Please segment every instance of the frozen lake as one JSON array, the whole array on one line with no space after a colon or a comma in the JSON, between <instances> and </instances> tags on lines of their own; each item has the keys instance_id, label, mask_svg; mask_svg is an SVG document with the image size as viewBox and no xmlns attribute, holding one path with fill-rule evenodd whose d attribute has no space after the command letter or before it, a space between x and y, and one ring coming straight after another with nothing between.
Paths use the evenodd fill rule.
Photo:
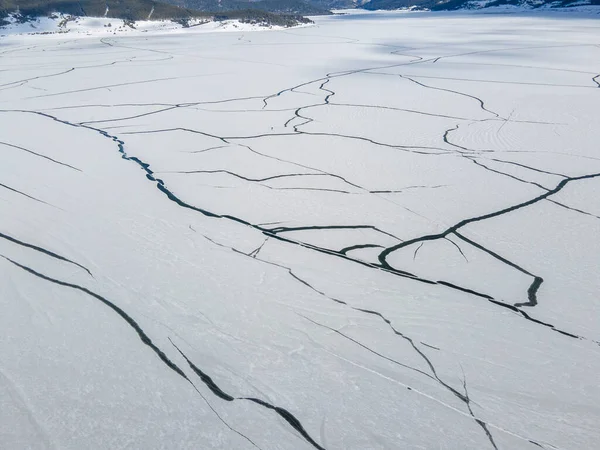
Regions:
<instances>
[{"instance_id":1,"label":"frozen lake","mask_svg":"<svg viewBox=\"0 0 600 450\"><path fill-rule=\"evenodd\" d=\"M600 16L551 12L543 14L447 14L365 13L315 19L316 26L277 31L233 32L141 32L128 35L6 36L0 40L0 448L4 449L159 449L592 449L600 439L600 111Z\"/></svg>"}]
</instances>

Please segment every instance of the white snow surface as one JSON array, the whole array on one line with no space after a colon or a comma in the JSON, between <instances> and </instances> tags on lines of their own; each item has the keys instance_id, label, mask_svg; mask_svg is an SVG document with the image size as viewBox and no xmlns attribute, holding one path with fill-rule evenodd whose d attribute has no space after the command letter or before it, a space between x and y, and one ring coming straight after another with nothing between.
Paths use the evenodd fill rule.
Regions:
<instances>
[{"instance_id":1,"label":"white snow surface","mask_svg":"<svg viewBox=\"0 0 600 450\"><path fill-rule=\"evenodd\" d=\"M0 41L0 447L4 449L254 449L594 449L600 441L600 150L600 21L583 14L535 13L511 14L357 13L316 19L316 26L263 33L151 33L125 35L5 36Z\"/></svg>"}]
</instances>

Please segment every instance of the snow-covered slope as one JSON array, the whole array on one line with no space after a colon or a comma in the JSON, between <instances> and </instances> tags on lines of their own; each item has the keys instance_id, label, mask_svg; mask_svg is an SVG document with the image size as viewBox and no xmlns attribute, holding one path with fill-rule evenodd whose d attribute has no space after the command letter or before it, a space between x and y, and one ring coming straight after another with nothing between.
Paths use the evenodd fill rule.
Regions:
<instances>
[{"instance_id":1,"label":"snow-covered slope","mask_svg":"<svg viewBox=\"0 0 600 450\"><path fill-rule=\"evenodd\" d=\"M0 448L5 449L401 449L594 449L600 440L600 320L600 151L600 49L598 21L574 14L442 14L364 13L317 19L317 27L259 33L154 33L86 37L82 35L12 35L0 38Z\"/></svg>"},{"instance_id":2,"label":"snow-covered slope","mask_svg":"<svg viewBox=\"0 0 600 450\"><path fill-rule=\"evenodd\" d=\"M185 32L189 33L223 31L252 31L282 29L286 27L261 23L244 23L238 20L224 20L218 21L203 19L190 19L186 21L185 28L182 22L168 20L132 21L110 18L80 17L60 14L56 14L51 17L40 17L24 21L18 20L13 16L9 16L6 21L8 24L0 28L0 36L15 34L63 35L76 36L111 36L127 34L127 35L143 33Z\"/></svg>"}]
</instances>

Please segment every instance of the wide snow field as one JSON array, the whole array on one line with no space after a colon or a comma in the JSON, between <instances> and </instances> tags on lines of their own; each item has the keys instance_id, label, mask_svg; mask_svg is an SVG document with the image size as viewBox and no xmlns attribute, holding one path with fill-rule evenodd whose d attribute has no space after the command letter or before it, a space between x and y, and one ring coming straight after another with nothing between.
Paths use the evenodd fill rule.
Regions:
<instances>
[{"instance_id":1,"label":"wide snow field","mask_svg":"<svg viewBox=\"0 0 600 450\"><path fill-rule=\"evenodd\" d=\"M364 13L319 18L313 27L256 33L172 33L101 37L9 36L0 40L0 449L17 449L489 449L593 449L600 439L600 20L583 14L550 12L521 14Z\"/></svg>"}]
</instances>

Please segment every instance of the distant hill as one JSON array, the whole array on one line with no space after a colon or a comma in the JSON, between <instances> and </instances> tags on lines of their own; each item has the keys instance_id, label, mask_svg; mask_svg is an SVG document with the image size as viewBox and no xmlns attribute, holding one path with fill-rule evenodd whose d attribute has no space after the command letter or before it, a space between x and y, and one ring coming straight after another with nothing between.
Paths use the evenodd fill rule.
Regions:
<instances>
[{"instance_id":1,"label":"distant hill","mask_svg":"<svg viewBox=\"0 0 600 450\"><path fill-rule=\"evenodd\" d=\"M588 5L600 5L600 0L441 0L371 0L360 7L369 10L390 10L406 8L419 9L427 9L436 11L466 9L480 9L506 5L519 6L534 9L542 7L549 7L553 8Z\"/></svg>"},{"instance_id":2,"label":"distant hill","mask_svg":"<svg viewBox=\"0 0 600 450\"><path fill-rule=\"evenodd\" d=\"M312 2L301 0L259 0L255 1L245 0L162 0L168 3L185 8L201 11L217 12L220 11L234 11L251 9L280 14L321 15L331 14L328 8L319 6Z\"/></svg>"},{"instance_id":3,"label":"distant hill","mask_svg":"<svg viewBox=\"0 0 600 450\"><path fill-rule=\"evenodd\" d=\"M152 10L151 19L165 19L203 16L198 12L168 4L155 2L150 0L24 0L0 0L0 17L5 17L10 13L19 10L23 16L44 16L56 12L81 16L121 18L133 20L147 20Z\"/></svg>"},{"instance_id":4,"label":"distant hill","mask_svg":"<svg viewBox=\"0 0 600 450\"><path fill-rule=\"evenodd\" d=\"M329 10L334 9L351 9L359 7L368 0L306 0L311 4L320 8Z\"/></svg>"},{"instance_id":5,"label":"distant hill","mask_svg":"<svg viewBox=\"0 0 600 450\"><path fill-rule=\"evenodd\" d=\"M0 0L0 27L3 23L2 18L6 18L10 14L18 11L20 20L26 21L34 17L46 16L56 13L70 14L75 16L104 17L133 20L160 20L164 19L181 20L185 23L185 19L200 18L219 20L235 19L245 22L263 23L268 25L291 26L311 21L298 14L273 14L268 12L249 9L253 4L245 3L246 9L241 8L231 11L201 11L176 5L146 0Z\"/></svg>"}]
</instances>

